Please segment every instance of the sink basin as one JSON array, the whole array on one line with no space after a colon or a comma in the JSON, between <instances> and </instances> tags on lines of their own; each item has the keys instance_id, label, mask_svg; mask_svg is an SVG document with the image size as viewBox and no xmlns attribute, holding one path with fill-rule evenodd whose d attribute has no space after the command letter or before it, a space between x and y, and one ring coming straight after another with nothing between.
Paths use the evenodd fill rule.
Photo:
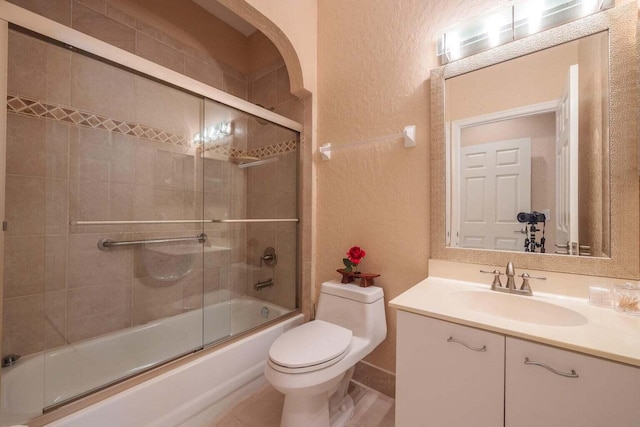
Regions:
<instances>
[{"instance_id":1,"label":"sink basin","mask_svg":"<svg viewBox=\"0 0 640 427\"><path fill-rule=\"evenodd\" d=\"M550 326L579 326L587 323L587 318L581 314L568 308L538 300L525 296L521 296L489 291L462 290L450 293L451 303L466 309L511 320Z\"/></svg>"}]
</instances>

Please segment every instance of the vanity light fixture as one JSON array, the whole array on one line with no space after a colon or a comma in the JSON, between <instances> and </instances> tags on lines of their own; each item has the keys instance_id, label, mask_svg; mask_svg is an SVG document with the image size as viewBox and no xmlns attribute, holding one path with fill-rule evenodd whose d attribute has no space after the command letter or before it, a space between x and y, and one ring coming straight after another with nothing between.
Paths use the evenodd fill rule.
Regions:
<instances>
[{"instance_id":1,"label":"vanity light fixture","mask_svg":"<svg viewBox=\"0 0 640 427\"><path fill-rule=\"evenodd\" d=\"M205 131L201 133L199 132L195 134L192 140L192 146L200 146L206 143L215 142L233 134L233 121L227 122L220 122L208 127L203 130Z\"/></svg>"},{"instance_id":2,"label":"vanity light fixture","mask_svg":"<svg viewBox=\"0 0 640 427\"><path fill-rule=\"evenodd\" d=\"M472 55L477 53L530 35L615 6L615 0L512 0L505 5L473 19L454 26L445 31L438 42L437 54L441 65Z\"/></svg>"}]
</instances>

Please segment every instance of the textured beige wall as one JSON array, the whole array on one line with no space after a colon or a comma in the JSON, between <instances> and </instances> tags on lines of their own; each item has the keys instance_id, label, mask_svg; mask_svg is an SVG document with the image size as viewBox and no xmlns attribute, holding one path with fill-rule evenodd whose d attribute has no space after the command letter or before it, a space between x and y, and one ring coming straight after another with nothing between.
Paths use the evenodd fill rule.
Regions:
<instances>
[{"instance_id":1,"label":"textured beige wall","mask_svg":"<svg viewBox=\"0 0 640 427\"><path fill-rule=\"evenodd\" d=\"M317 89L317 6L318 0L244 0L277 25L289 39L299 59L304 80L303 87L311 93L316 93Z\"/></svg>"},{"instance_id":2,"label":"textured beige wall","mask_svg":"<svg viewBox=\"0 0 640 427\"><path fill-rule=\"evenodd\" d=\"M436 1L412 0L373 2L369 0L323 0L318 2L318 144L329 142L337 145L399 132L407 125L417 125L417 147L405 149L399 139L335 152L331 161L315 160L317 171L316 283L335 278L343 256L351 245L360 245L368 252L363 265L365 271L383 274L375 282L384 288L386 302L426 277L429 253L429 71L437 65L435 50L438 34L447 26L466 19L501 3L497 1ZM395 372L395 311L387 307L388 337L366 360L371 364Z\"/></svg>"}]
</instances>

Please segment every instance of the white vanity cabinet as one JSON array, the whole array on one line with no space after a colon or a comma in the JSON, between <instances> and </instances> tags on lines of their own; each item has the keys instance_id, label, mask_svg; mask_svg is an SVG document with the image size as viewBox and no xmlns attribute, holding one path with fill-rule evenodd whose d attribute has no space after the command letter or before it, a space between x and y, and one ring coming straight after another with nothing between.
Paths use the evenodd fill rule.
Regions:
<instances>
[{"instance_id":1,"label":"white vanity cabinet","mask_svg":"<svg viewBox=\"0 0 640 427\"><path fill-rule=\"evenodd\" d=\"M606 426L627 427L640 427L640 369L590 356L518 339L506 337L505 378L505 427L602 427Z\"/></svg>"},{"instance_id":2,"label":"white vanity cabinet","mask_svg":"<svg viewBox=\"0 0 640 427\"><path fill-rule=\"evenodd\" d=\"M400 427L459 427L464 426L485 427L607 427L640 427L640 368L557 348L399 310L397 326L396 409L396 425Z\"/></svg>"},{"instance_id":3,"label":"white vanity cabinet","mask_svg":"<svg viewBox=\"0 0 640 427\"><path fill-rule=\"evenodd\" d=\"M505 337L501 335L455 324L399 310L397 322L397 350L396 425L400 427L459 427L463 426L486 427L502 426L504 415L504 353Z\"/></svg>"}]
</instances>

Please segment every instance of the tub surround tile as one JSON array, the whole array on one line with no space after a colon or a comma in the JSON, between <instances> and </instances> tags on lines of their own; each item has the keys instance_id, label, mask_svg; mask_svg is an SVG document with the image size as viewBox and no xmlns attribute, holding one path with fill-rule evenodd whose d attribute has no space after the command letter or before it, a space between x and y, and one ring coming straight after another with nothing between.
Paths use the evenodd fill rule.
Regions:
<instances>
[{"instance_id":1,"label":"tub surround tile","mask_svg":"<svg viewBox=\"0 0 640 427\"><path fill-rule=\"evenodd\" d=\"M133 122L135 118L134 113L135 76L125 71L80 55L73 55L71 73L71 105L81 110L88 111L98 111L106 116L116 118L120 120ZM120 95L114 98L114 92Z\"/></svg>"},{"instance_id":2,"label":"tub surround tile","mask_svg":"<svg viewBox=\"0 0 640 427\"><path fill-rule=\"evenodd\" d=\"M279 305L293 310L296 306L296 288L297 284L296 277L296 272L294 271L277 268L275 273L275 297L274 302Z\"/></svg>"},{"instance_id":3,"label":"tub surround tile","mask_svg":"<svg viewBox=\"0 0 640 427\"><path fill-rule=\"evenodd\" d=\"M230 298L236 298L247 294L246 287L247 289L247 280L251 273L247 269L245 263L240 265L233 265L229 267L225 266L221 268L222 287L230 292Z\"/></svg>"},{"instance_id":4,"label":"tub surround tile","mask_svg":"<svg viewBox=\"0 0 640 427\"><path fill-rule=\"evenodd\" d=\"M162 318L182 313L184 310L182 297L183 285L183 280L164 282L159 281L146 277L147 278L135 279L133 283L133 325L138 325Z\"/></svg>"},{"instance_id":5,"label":"tub surround tile","mask_svg":"<svg viewBox=\"0 0 640 427\"><path fill-rule=\"evenodd\" d=\"M135 52L137 55L170 69L183 74L185 73L185 55L176 49L157 40L143 33L138 33Z\"/></svg>"},{"instance_id":6,"label":"tub surround tile","mask_svg":"<svg viewBox=\"0 0 640 427\"><path fill-rule=\"evenodd\" d=\"M47 178L64 179L68 178L69 174L69 154L70 126L65 124L58 123L51 121L46 121L46 171L45 175ZM8 115L8 117L14 117L14 115Z\"/></svg>"},{"instance_id":7,"label":"tub surround tile","mask_svg":"<svg viewBox=\"0 0 640 427\"><path fill-rule=\"evenodd\" d=\"M42 351L44 347L44 329L43 325L44 315L44 294L13 298L5 298L3 304L3 325L2 348L3 354L12 354L26 355L36 353Z\"/></svg>"},{"instance_id":8,"label":"tub surround tile","mask_svg":"<svg viewBox=\"0 0 640 427\"><path fill-rule=\"evenodd\" d=\"M45 294L44 332L44 346L46 350L62 346L68 343L66 339L66 312L67 296L65 291L51 292Z\"/></svg>"},{"instance_id":9,"label":"tub surround tile","mask_svg":"<svg viewBox=\"0 0 640 427\"><path fill-rule=\"evenodd\" d=\"M89 181L132 184L135 180L135 159L134 152L135 148L134 141L125 136L109 132L105 130L99 130L84 128L74 128L71 133L69 161L72 166L69 172L70 178Z\"/></svg>"},{"instance_id":10,"label":"tub surround tile","mask_svg":"<svg viewBox=\"0 0 640 427\"><path fill-rule=\"evenodd\" d=\"M78 0L74 3L79 3L92 9L102 14L106 14L107 12L107 1L105 0Z\"/></svg>"},{"instance_id":11,"label":"tub surround tile","mask_svg":"<svg viewBox=\"0 0 640 427\"><path fill-rule=\"evenodd\" d=\"M275 70L274 70L252 81L252 102L256 104L261 104L265 109L274 108L278 102L276 90L273 89L277 87L277 75Z\"/></svg>"},{"instance_id":12,"label":"tub surround tile","mask_svg":"<svg viewBox=\"0 0 640 427\"><path fill-rule=\"evenodd\" d=\"M106 15L111 18L119 22L124 25L129 27L136 30L136 18L130 15L124 11L117 7L116 7L109 3L107 3L106 10Z\"/></svg>"},{"instance_id":13,"label":"tub surround tile","mask_svg":"<svg viewBox=\"0 0 640 427\"><path fill-rule=\"evenodd\" d=\"M65 49L58 46L46 44L46 98L40 98L48 102L66 105L70 105L71 82L70 78L71 72L71 51Z\"/></svg>"},{"instance_id":14,"label":"tub surround tile","mask_svg":"<svg viewBox=\"0 0 640 427\"><path fill-rule=\"evenodd\" d=\"M64 25L69 26L71 25L71 2L68 0L49 0L45 1L39 0L8 0L9 2L26 9L43 16L45 16L52 20Z\"/></svg>"},{"instance_id":15,"label":"tub surround tile","mask_svg":"<svg viewBox=\"0 0 640 427\"><path fill-rule=\"evenodd\" d=\"M277 81L276 85L277 87L276 94L277 104L279 105L294 99L298 99L290 91L290 82L288 72L286 67L282 66L277 69Z\"/></svg>"},{"instance_id":16,"label":"tub surround tile","mask_svg":"<svg viewBox=\"0 0 640 427\"><path fill-rule=\"evenodd\" d=\"M294 98L284 103L279 104L275 111L275 112L292 120L299 122L303 122L303 115L304 115L302 106L303 100L296 98ZM289 132L291 131L285 130L283 132Z\"/></svg>"},{"instance_id":17,"label":"tub surround tile","mask_svg":"<svg viewBox=\"0 0 640 427\"><path fill-rule=\"evenodd\" d=\"M67 295L68 339L70 343L116 331L132 326L131 319L131 282L127 281L108 285L70 290Z\"/></svg>"},{"instance_id":18,"label":"tub surround tile","mask_svg":"<svg viewBox=\"0 0 640 427\"><path fill-rule=\"evenodd\" d=\"M45 229L45 220L46 216L45 209L46 198L45 191L45 179L38 177L27 177L11 175L6 175L6 206L5 210L6 220L8 223L7 236L44 235Z\"/></svg>"},{"instance_id":19,"label":"tub surround tile","mask_svg":"<svg viewBox=\"0 0 640 427\"><path fill-rule=\"evenodd\" d=\"M132 279L133 263L133 250L129 248L121 248L116 251L102 251L98 249L97 243L101 238L106 237L115 240L130 240L132 235L125 233L119 234L89 234L69 235L68 252L68 285L69 289L126 281Z\"/></svg>"},{"instance_id":20,"label":"tub surround tile","mask_svg":"<svg viewBox=\"0 0 640 427\"><path fill-rule=\"evenodd\" d=\"M47 48L45 43L41 41L14 31L10 31L9 36L9 44L8 49L11 53L11 60L8 63L7 87L15 93L41 100L46 99Z\"/></svg>"},{"instance_id":21,"label":"tub surround tile","mask_svg":"<svg viewBox=\"0 0 640 427\"><path fill-rule=\"evenodd\" d=\"M247 195L270 193L276 191L274 179L276 172L276 165L279 161L278 162L266 164L259 167L248 168L248 182Z\"/></svg>"},{"instance_id":22,"label":"tub surround tile","mask_svg":"<svg viewBox=\"0 0 640 427\"><path fill-rule=\"evenodd\" d=\"M296 193L297 190L296 185L296 179L298 172L298 161L297 150L290 150L279 156L279 160L277 163L276 178L276 182L275 184L278 189L278 192Z\"/></svg>"},{"instance_id":23,"label":"tub surround tile","mask_svg":"<svg viewBox=\"0 0 640 427\"><path fill-rule=\"evenodd\" d=\"M175 219L182 219L183 205L183 190L136 185L134 190L133 207L133 218L136 220L152 220Z\"/></svg>"},{"instance_id":24,"label":"tub surround tile","mask_svg":"<svg viewBox=\"0 0 640 427\"><path fill-rule=\"evenodd\" d=\"M276 218L298 218L297 205L297 192L292 192L279 191L275 194L276 214ZM277 228L291 226L286 224L279 224Z\"/></svg>"},{"instance_id":25,"label":"tub surround tile","mask_svg":"<svg viewBox=\"0 0 640 427\"><path fill-rule=\"evenodd\" d=\"M276 248L278 252L278 263L276 267L278 269L291 271L295 271L297 260L297 248L296 233L294 229L289 230L278 230L276 233Z\"/></svg>"},{"instance_id":26,"label":"tub surround tile","mask_svg":"<svg viewBox=\"0 0 640 427\"><path fill-rule=\"evenodd\" d=\"M106 16L103 11L97 11L85 6L80 1L73 1L72 27L77 30L97 38L110 44L132 53L136 53L136 34L134 30Z\"/></svg>"},{"instance_id":27,"label":"tub surround tile","mask_svg":"<svg viewBox=\"0 0 640 427\"><path fill-rule=\"evenodd\" d=\"M45 273L44 277L45 285L45 292L51 292L65 290L67 280L66 276L67 260L67 235L49 235L45 237Z\"/></svg>"},{"instance_id":28,"label":"tub surround tile","mask_svg":"<svg viewBox=\"0 0 640 427\"><path fill-rule=\"evenodd\" d=\"M276 193L261 193L259 194L253 194L248 196L248 210L247 208L248 218L277 218L276 213L277 208L276 201ZM276 227L276 223L270 224L272 228Z\"/></svg>"},{"instance_id":29,"label":"tub surround tile","mask_svg":"<svg viewBox=\"0 0 640 427\"><path fill-rule=\"evenodd\" d=\"M202 195L200 192L186 191L184 193L183 207L182 216L186 219L203 219ZM203 224L193 223L195 224L184 224L182 228L188 233L199 234L203 231Z\"/></svg>"},{"instance_id":30,"label":"tub surround tile","mask_svg":"<svg viewBox=\"0 0 640 427\"><path fill-rule=\"evenodd\" d=\"M136 186L128 184L119 184L104 182L87 181L77 180L71 180L69 184L69 217L74 220L131 220L134 216L136 206L134 204L134 197L136 190Z\"/></svg>"},{"instance_id":31,"label":"tub surround tile","mask_svg":"<svg viewBox=\"0 0 640 427\"><path fill-rule=\"evenodd\" d=\"M222 289L221 283L226 283L222 281L222 276L223 268L221 267L205 268L203 273L204 279L203 287L204 291L204 306L208 306L216 304L223 301L221 289Z\"/></svg>"},{"instance_id":32,"label":"tub surround tile","mask_svg":"<svg viewBox=\"0 0 640 427\"><path fill-rule=\"evenodd\" d=\"M273 145L277 143L277 129L273 126L259 123L256 119L251 119L248 124L247 135L247 142L248 144L247 149L250 151L261 147Z\"/></svg>"},{"instance_id":33,"label":"tub surround tile","mask_svg":"<svg viewBox=\"0 0 640 427\"><path fill-rule=\"evenodd\" d=\"M45 232L47 235L56 234L66 234L68 227L68 181L64 179L46 179L45 186L46 191L45 200L46 217Z\"/></svg>"},{"instance_id":34,"label":"tub surround tile","mask_svg":"<svg viewBox=\"0 0 640 427\"><path fill-rule=\"evenodd\" d=\"M186 189L193 190L193 178L186 175L185 167L189 160L193 162L193 157L170 152L162 150L155 150L155 154L153 160L153 180L152 185L156 187L164 187L178 189Z\"/></svg>"},{"instance_id":35,"label":"tub surround tile","mask_svg":"<svg viewBox=\"0 0 640 427\"><path fill-rule=\"evenodd\" d=\"M45 176L46 170L46 153L47 127L45 121L29 117L12 115L8 115L7 120L6 174L36 177L41 177Z\"/></svg>"},{"instance_id":36,"label":"tub surround tile","mask_svg":"<svg viewBox=\"0 0 640 427\"><path fill-rule=\"evenodd\" d=\"M68 318L69 324L79 323L85 319L100 315L104 315L126 309L131 306L131 281L125 281L101 285L72 289L67 292L68 304Z\"/></svg>"},{"instance_id":37,"label":"tub surround tile","mask_svg":"<svg viewBox=\"0 0 640 427\"><path fill-rule=\"evenodd\" d=\"M198 269L191 272L184 282L182 292L182 306L183 310L188 311L202 308L205 299L204 294L205 290L204 273L202 269Z\"/></svg>"},{"instance_id":38,"label":"tub surround tile","mask_svg":"<svg viewBox=\"0 0 640 427\"><path fill-rule=\"evenodd\" d=\"M198 43L186 43L173 36L153 25L146 22L142 19L136 19L136 29L139 35L145 35L158 41L165 45L186 55L199 58L204 60L215 61L206 53L194 46Z\"/></svg>"},{"instance_id":39,"label":"tub surround tile","mask_svg":"<svg viewBox=\"0 0 640 427\"><path fill-rule=\"evenodd\" d=\"M184 56L184 74L189 77L202 82L217 89L223 90L224 86L224 74L221 68L216 64L210 64L204 61L188 56Z\"/></svg>"},{"instance_id":40,"label":"tub surround tile","mask_svg":"<svg viewBox=\"0 0 640 427\"><path fill-rule=\"evenodd\" d=\"M6 237L5 242L4 297L9 298L29 295L42 294L45 288L45 238L42 236L21 236L17 237Z\"/></svg>"},{"instance_id":41,"label":"tub surround tile","mask_svg":"<svg viewBox=\"0 0 640 427\"><path fill-rule=\"evenodd\" d=\"M247 87L247 83L228 73L224 73L223 80L223 90L228 93L232 95L240 98L245 100L249 100L248 92Z\"/></svg>"},{"instance_id":42,"label":"tub surround tile","mask_svg":"<svg viewBox=\"0 0 640 427\"><path fill-rule=\"evenodd\" d=\"M131 106L135 115L135 121L178 135L186 136L185 146L189 145L192 136L200 131L201 121L201 110L202 100L195 96L140 76L134 76L134 92Z\"/></svg>"}]
</instances>

